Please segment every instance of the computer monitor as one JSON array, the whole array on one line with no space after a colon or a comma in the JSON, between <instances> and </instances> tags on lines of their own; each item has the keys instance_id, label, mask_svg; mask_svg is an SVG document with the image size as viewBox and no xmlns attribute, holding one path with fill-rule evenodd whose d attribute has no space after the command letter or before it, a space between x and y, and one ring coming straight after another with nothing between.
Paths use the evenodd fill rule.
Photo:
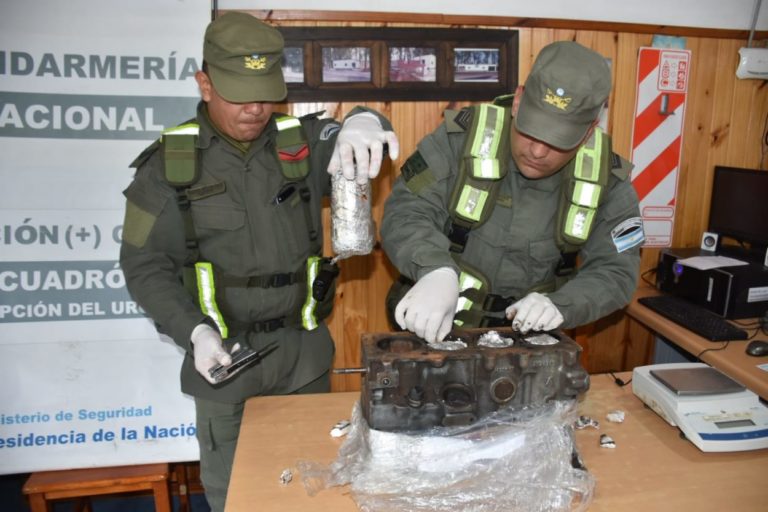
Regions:
<instances>
[{"instance_id":1,"label":"computer monitor","mask_svg":"<svg viewBox=\"0 0 768 512\"><path fill-rule=\"evenodd\" d=\"M768 247L768 170L761 170L722 166L716 166L714 170L714 178L711 198L708 231L716 233L723 237L728 237L736 241L745 249L749 249L757 255Z\"/></svg>"}]
</instances>

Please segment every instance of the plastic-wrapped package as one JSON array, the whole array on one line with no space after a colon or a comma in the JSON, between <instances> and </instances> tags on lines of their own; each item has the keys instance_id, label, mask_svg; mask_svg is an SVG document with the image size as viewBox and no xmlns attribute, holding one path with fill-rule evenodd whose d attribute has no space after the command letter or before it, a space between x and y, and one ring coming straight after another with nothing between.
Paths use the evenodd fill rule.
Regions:
<instances>
[{"instance_id":1,"label":"plastic-wrapped package","mask_svg":"<svg viewBox=\"0 0 768 512\"><path fill-rule=\"evenodd\" d=\"M341 446L336 460L328 466L309 461L299 461L297 465L307 492L311 495L329 487L347 485L360 510L367 512L432 512L454 510L470 512L487 512L584 511L590 505L594 488L594 477L585 469L573 466L575 451L571 426L576 416L575 401L552 401L542 406L519 409L505 408L484 417L471 426L436 428L418 433L394 433L370 429L362 416L360 405L356 404L352 412L352 429Z\"/></svg>"},{"instance_id":2,"label":"plastic-wrapped package","mask_svg":"<svg viewBox=\"0 0 768 512\"><path fill-rule=\"evenodd\" d=\"M375 235L375 228L371 213L371 187L370 180L361 185L354 180L348 180L339 172L332 176L331 193L331 234L332 248L336 261L351 256L368 254L373 250Z\"/></svg>"}]
</instances>

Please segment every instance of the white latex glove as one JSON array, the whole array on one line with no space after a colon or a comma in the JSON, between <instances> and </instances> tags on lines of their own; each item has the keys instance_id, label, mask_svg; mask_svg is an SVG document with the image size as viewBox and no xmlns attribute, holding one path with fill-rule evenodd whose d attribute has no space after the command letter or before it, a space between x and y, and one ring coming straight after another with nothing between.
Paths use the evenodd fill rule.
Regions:
<instances>
[{"instance_id":1,"label":"white latex glove","mask_svg":"<svg viewBox=\"0 0 768 512\"><path fill-rule=\"evenodd\" d=\"M361 112L350 117L344 122L336 140L336 144L327 170L329 174L333 175L341 171L346 179L350 180L354 179L360 184L365 184L367 180L375 178L379 173L383 158L383 144L388 143L388 152L391 159L397 159L399 152L399 143L394 131L384 131L378 118L370 112Z\"/></svg>"},{"instance_id":2,"label":"white latex glove","mask_svg":"<svg viewBox=\"0 0 768 512\"><path fill-rule=\"evenodd\" d=\"M513 320L512 325L513 329L517 330L524 334L533 329L537 331L542 331L553 330L562 324L564 320L562 315L557 308L548 297L539 293L533 292L513 304L506 309L506 317Z\"/></svg>"},{"instance_id":3,"label":"white latex glove","mask_svg":"<svg viewBox=\"0 0 768 512\"><path fill-rule=\"evenodd\" d=\"M400 327L405 330L409 330L430 343L442 341L451 329L459 295L458 275L451 267L442 267L428 273L418 280L397 305L395 311L395 319Z\"/></svg>"},{"instance_id":4,"label":"white latex glove","mask_svg":"<svg viewBox=\"0 0 768 512\"><path fill-rule=\"evenodd\" d=\"M209 369L219 364L224 365L231 364L232 360L231 356L224 348L221 336L217 330L206 324L199 324L193 330L191 336L191 340L194 346L193 350L195 367L198 372L211 384L215 383L212 379L209 373Z\"/></svg>"}]
</instances>

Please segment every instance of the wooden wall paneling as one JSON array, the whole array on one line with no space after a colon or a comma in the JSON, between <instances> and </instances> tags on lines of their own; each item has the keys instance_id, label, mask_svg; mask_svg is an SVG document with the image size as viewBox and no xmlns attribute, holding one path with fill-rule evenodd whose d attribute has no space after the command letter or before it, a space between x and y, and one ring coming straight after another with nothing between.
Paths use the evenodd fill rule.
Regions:
<instances>
[{"instance_id":1,"label":"wooden wall paneling","mask_svg":"<svg viewBox=\"0 0 768 512\"><path fill-rule=\"evenodd\" d=\"M531 59L530 63L532 68L532 66L541 49L545 46L557 40L555 37L556 29L537 29L532 32L531 41ZM527 77L530 71L530 66L526 72L521 82L522 84Z\"/></svg>"},{"instance_id":2,"label":"wooden wall paneling","mask_svg":"<svg viewBox=\"0 0 768 512\"><path fill-rule=\"evenodd\" d=\"M591 40L590 36L593 32L589 31L577 31L573 29L555 29L553 35L553 41L577 41L587 47L592 48Z\"/></svg>"},{"instance_id":3,"label":"wooden wall paneling","mask_svg":"<svg viewBox=\"0 0 768 512\"><path fill-rule=\"evenodd\" d=\"M764 170L763 157L766 147L765 141L766 131L768 128L768 82L761 80L749 80L752 98L746 139L748 143L745 153L746 158L745 162L745 166Z\"/></svg>"},{"instance_id":4,"label":"wooden wall paneling","mask_svg":"<svg viewBox=\"0 0 768 512\"><path fill-rule=\"evenodd\" d=\"M532 49L532 39L533 29L523 28L518 28L518 48L519 52L518 63L518 83L523 85L525 78L529 74L533 61L534 57Z\"/></svg>"},{"instance_id":5,"label":"wooden wall paneling","mask_svg":"<svg viewBox=\"0 0 768 512\"><path fill-rule=\"evenodd\" d=\"M611 104L611 133L614 150L626 158L631 156L631 141L634 118L634 114L636 99L636 83L639 48L650 45L652 37L642 34L617 34L617 47L613 64L614 71L613 100Z\"/></svg>"},{"instance_id":6,"label":"wooden wall paneling","mask_svg":"<svg viewBox=\"0 0 768 512\"><path fill-rule=\"evenodd\" d=\"M655 344L655 337L654 333L641 323L634 320L630 317L625 315L624 321L627 326L627 330L625 334L626 343L629 348L626 352L627 357L624 363L624 368L629 369L651 363L653 359Z\"/></svg>"},{"instance_id":7,"label":"wooden wall paneling","mask_svg":"<svg viewBox=\"0 0 768 512\"><path fill-rule=\"evenodd\" d=\"M752 79L746 80L735 80L733 102L731 106L732 115L737 112L741 115L737 123L736 119L732 119L729 139L727 146L727 161L732 165L740 167L751 167L757 159L753 157L760 141L749 139L749 123L754 100L753 94L756 81ZM733 77L733 68L727 72Z\"/></svg>"},{"instance_id":8,"label":"wooden wall paneling","mask_svg":"<svg viewBox=\"0 0 768 512\"><path fill-rule=\"evenodd\" d=\"M717 70L711 96L711 102L712 118L703 137L708 143L706 155L706 177L701 179L704 183L703 194L706 198L701 214L702 219L701 226L702 230L706 228L709 214L709 198L711 197L714 166L733 161L729 157L730 147L734 145L738 146L746 141L736 141L732 126L735 130L734 107L738 81L735 77L735 71L738 59L738 45L736 41L718 41L718 49L707 64Z\"/></svg>"},{"instance_id":9,"label":"wooden wall paneling","mask_svg":"<svg viewBox=\"0 0 768 512\"><path fill-rule=\"evenodd\" d=\"M717 41L712 39L696 39L687 41L687 47L691 52L691 63L683 137L681 150L681 163L678 175L674 231L672 242L672 246L698 246L706 222L701 209L708 204L708 196L704 198L704 188L708 180L709 168L707 157L711 142L700 127L711 126L713 114L712 104L717 70Z\"/></svg>"},{"instance_id":10,"label":"wooden wall paneling","mask_svg":"<svg viewBox=\"0 0 768 512\"><path fill-rule=\"evenodd\" d=\"M764 80L749 79L736 81L733 111L742 113L742 123L735 127L733 135L735 144L729 145L729 161L738 162L732 165L750 168L759 168L764 142L764 134L766 119L766 98L768 98L768 88ZM735 65L730 69L735 69Z\"/></svg>"},{"instance_id":11,"label":"wooden wall paneling","mask_svg":"<svg viewBox=\"0 0 768 512\"><path fill-rule=\"evenodd\" d=\"M753 167L760 169L766 170L768 166L766 159L768 155L768 142L766 138L768 134L768 82L764 81L757 81L758 83L753 84L756 96L760 99L755 102L754 116L755 116L752 126L759 140L759 151L755 158Z\"/></svg>"},{"instance_id":12,"label":"wooden wall paneling","mask_svg":"<svg viewBox=\"0 0 768 512\"><path fill-rule=\"evenodd\" d=\"M368 320L370 305L369 301L373 259L371 255L364 256L354 256L344 260L340 264L341 269L339 285L341 289L338 293L344 304L342 329L343 335L341 342L337 340L337 355L336 360L344 367L357 367L360 363L360 334L370 331ZM353 386L359 383L359 375L340 376L344 382L336 389L343 390L360 389Z\"/></svg>"},{"instance_id":13,"label":"wooden wall paneling","mask_svg":"<svg viewBox=\"0 0 768 512\"><path fill-rule=\"evenodd\" d=\"M763 80L752 84L756 98L754 104L751 121L751 125L754 136L758 141L756 154L750 165L755 168L765 170L768 166L766 162L766 155L768 155L768 142L766 139L768 136L768 82Z\"/></svg>"},{"instance_id":14,"label":"wooden wall paneling","mask_svg":"<svg viewBox=\"0 0 768 512\"><path fill-rule=\"evenodd\" d=\"M391 284L398 276L398 272L386 256L382 250L375 250L371 259L372 266L371 281L369 288L370 296L368 300L370 305L368 321L370 332L388 332L393 330L388 321L386 311L385 302L386 296Z\"/></svg>"},{"instance_id":15,"label":"wooden wall paneling","mask_svg":"<svg viewBox=\"0 0 768 512\"><path fill-rule=\"evenodd\" d=\"M576 335L574 339L583 347L585 356L581 362L589 373L595 373L623 369L622 361L626 360L625 351L623 313L619 310L599 320L576 329Z\"/></svg>"}]
</instances>

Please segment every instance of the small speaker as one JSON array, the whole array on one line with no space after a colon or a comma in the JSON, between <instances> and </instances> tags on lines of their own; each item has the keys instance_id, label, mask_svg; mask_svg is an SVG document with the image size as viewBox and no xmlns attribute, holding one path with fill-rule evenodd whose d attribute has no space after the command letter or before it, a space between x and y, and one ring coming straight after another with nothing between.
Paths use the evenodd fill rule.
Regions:
<instances>
[{"instance_id":1,"label":"small speaker","mask_svg":"<svg viewBox=\"0 0 768 512\"><path fill-rule=\"evenodd\" d=\"M719 246L719 237L718 233L708 232L705 231L702 236L700 249L702 250L712 252L716 252Z\"/></svg>"}]
</instances>

